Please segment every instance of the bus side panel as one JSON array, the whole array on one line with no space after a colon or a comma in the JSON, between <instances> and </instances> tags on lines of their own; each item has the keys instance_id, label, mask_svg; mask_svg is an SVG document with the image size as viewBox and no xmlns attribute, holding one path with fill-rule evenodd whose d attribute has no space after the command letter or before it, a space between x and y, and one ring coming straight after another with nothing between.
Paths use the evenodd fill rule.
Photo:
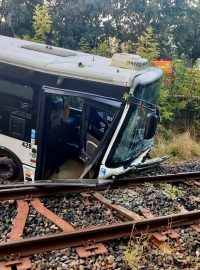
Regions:
<instances>
[{"instance_id":1,"label":"bus side panel","mask_svg":"<svg viewBox=\"0 0 200 270\"><path fill-rule=\"evenodd\" d=\"M15 171L12 179L21 179L23 174L25 180L33 181L35 178L35 171L38 154L37 145L37 132L36 127L38 112L38 94L39 90L37 85L30 84L22 80L15 80L11 77L6 77L1 76L0 79L0 152L1 166L5 167L4 162L6 162L6 166L10 167L9 172ZM10 158L15 162L10 165L9 158ZM20 169L20 176L18 173Z\"/></svg>"},{"instance_id":2,"label":"bus side panel","mask_svg":"<svg viewBox=\"0 0 200 270\"><path fill-rule=\"evenodd\" d=\"M33 181L35 176L35 171L37 156L37 146L30 143L13 138L10 137L2 134L0 134L0 149L5 151L12 155L12 153L19 159L23 168L24 179L31 180Z\"/></svg>"}]
</instances>

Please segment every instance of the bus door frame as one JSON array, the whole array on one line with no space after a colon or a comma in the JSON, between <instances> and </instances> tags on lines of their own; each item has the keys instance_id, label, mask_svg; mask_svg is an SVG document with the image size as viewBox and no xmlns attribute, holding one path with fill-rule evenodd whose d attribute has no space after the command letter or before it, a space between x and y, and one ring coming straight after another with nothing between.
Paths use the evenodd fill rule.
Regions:
<instances>
[{"instance_id":1,"label":"bus door frame","mask_svg":"<svg viewBox=\"0 0 200 270\"><path fill-rule=\"evenodd\" d=\"M94 164L98 164L97 168L99 168L107 148L118 125L124 110L126 102L122 102L113 98L82 92L66 89L57 88L44 85L43 88L45 94L52 94L56 95L69 96L80 97L86 99L93 100L93 101L112 106L118 108L118 112L116 113L112 122L110 126L107 130L104 136L96 149L94 153L88 161L84 170L81 176L80 177L81 179L87 177L90 170L93 168ZM93 178L97 177L99 173L99 169L95 169L94 173Z\"/></svg>"}]
</instances>

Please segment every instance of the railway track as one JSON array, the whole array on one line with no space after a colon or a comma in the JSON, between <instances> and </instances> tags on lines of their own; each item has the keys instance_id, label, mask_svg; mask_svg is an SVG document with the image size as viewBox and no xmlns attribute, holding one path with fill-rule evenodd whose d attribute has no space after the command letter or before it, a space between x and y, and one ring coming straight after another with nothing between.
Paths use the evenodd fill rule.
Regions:
<instances>
[{"instance_id":1,"label":"railway track","mask_svg":"<svg viewBox=\"0 0 200 270\"><path fill-rule=\"evenodd\" d=\"M140 207L140 214L127 208L121 203L113 202L110 198L113 194L108 192L117 192L120 194L124 188L129 191L133 191L142 185L146 185L148 191L151 185L158 185L168 183L175 185L184 185L195 189L199 189L200 172L194 173L186 173L182 174L120 179L99 182L94 180L87 180L81 181L81 186L79 180L74 182L70 181L56 183L55 181L47 182L40 182L26 185L22 184L8 185L0 187L0 201L4 202L7 201L17 205L17 213L14 219L12 228L8 236L8 241L4 241L0 242L0 269L20 269L30 269L30 261L28 256L38 253L43 253L48 251L72 247L76 248L78 255L83 258L93 254L102 254L106 252L104 241L144 234L151 235L151 240L154 245L158 247L166 245L166 239L179 239L180 235L174 228L186 226L198 233L200 232L200 210L196 209L189 211L180 204L178 213L156 216L148 209ZM55 213L44 203L51 200L54 195L65 196L73 193L80 197L82 204L89 209L92 203L101 205L100 212L103 209L108 209L113 212L116 217L116 222L107 222L86 228L80 228L75 226L69 221L61 217L61 213ZM54 233L51 235L47 235L23 238L26 222L31 208L32 208L54 224L61 232Z\"/></svg>"},{"instance_id":2,"label":"railway track","mask_svg":"<svg viewBox=\"0 0 200 270\"><path fill-rule=\"evenodd\" d=\"M8 200L13 199L21 199L29 197L33 198L34 197L48 196L49 195L78 193L85 192L99 191L108 189L129 188L146 183L178 183L183 182L187 183L194 184L198 187L200 186L200 172L193 172L191 173L184 173L163 175L138 177L132 178L122 178L111 180L103 180L101 181L88 179L80 180L76 180L58 181L54 180L48 181L38 181L34 183L26 183L28 184L20 183L10 184L4 185L0 185L0 201Z\"/></svg>"}]
</instances>

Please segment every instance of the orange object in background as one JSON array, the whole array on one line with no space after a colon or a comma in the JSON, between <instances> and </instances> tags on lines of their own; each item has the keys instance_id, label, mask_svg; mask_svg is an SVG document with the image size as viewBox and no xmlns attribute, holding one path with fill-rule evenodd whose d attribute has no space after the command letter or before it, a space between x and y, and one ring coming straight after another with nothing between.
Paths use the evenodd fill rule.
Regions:
<instances>
[{"instance_id":1,"label":"orange object in background","mask_svg":"<svg viewBox=\"0 0 200 270\"><path fill-rule=\"evenodd\" d=\"M171 77L172 73L172 62L168 60L155 60L154 62L153 60L153 65L160 68L164 73L165 74L170 75Z\"/></svg>"}]
</instances>

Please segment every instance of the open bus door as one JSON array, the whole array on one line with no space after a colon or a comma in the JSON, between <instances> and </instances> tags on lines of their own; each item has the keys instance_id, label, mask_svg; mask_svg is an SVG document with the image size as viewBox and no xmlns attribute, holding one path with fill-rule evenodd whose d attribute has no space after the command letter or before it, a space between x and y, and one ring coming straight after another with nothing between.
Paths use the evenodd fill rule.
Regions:
<instances>
[{"instance_id":1,"label":"open bus door","mask_svg":"<svg viewBox=\"0 0 200 270\"><path fill-rule=\"evenodd\" d=\"M92 166L89 177L93 178L97 176L96 166L99 165L99 161L104 150L109 141L110 141L120 119L124 106L121 102L115 99L102 97L97 95L64 89L54 88L46 86L43 87L46 97L46 102L45 117L46 121L45 125L44 170L44 178L57 179L70 179L79 178L91 160L95 160L95 166ZM75 108L74 101L77 99L79 106ZM70 105L70 100L73 105Z\"/></svg>"}]
</instances>

